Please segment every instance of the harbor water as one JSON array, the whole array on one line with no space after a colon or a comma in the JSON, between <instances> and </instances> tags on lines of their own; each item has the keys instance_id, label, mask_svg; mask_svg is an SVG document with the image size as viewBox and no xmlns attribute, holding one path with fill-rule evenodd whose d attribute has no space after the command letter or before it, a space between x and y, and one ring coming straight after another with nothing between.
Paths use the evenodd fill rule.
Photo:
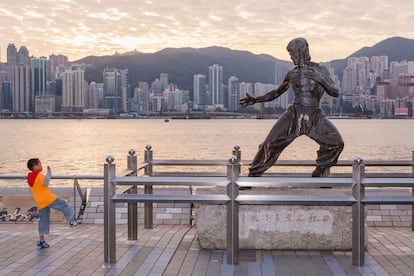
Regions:
<instances>
[{"instance_id":1,"label":"harbor water","mask_svg":"<svg viewBox=\"0 0 414 276\"><path fill-rule=\"evenodd\" d=\"M241 147L243 160L252 160L259 144L263 141L276 120L234 119L187 120L171 120L167 122L162 119L100 120L89 120L0 120L0 145L1 149L0 174L23 174L27 173L26 162L29 158L37 157L41 159L43 164L51 166L54 174L102 174L105 157L110 154L114 156L117 167L123 170L126 166L126 157L130 148L136 149L139 161L143 162L143 153L147 144L151 144L154 152L154 159L213 159L226 160L230 157L233 146L237 144ZM404 160L412 158L411 153L414 149L414 128L412 120L370 120L334 119L333 122L340 132L345 142L345 147L340 159L349 160L359 156L367 160ZM279 159L315 160L318 145L306 136L297 138L283 153ZM9 182L1 181L0 185L19 185L16 181ZM90 185L99 185L98 182Z\"/></svg>"}]
</instances>

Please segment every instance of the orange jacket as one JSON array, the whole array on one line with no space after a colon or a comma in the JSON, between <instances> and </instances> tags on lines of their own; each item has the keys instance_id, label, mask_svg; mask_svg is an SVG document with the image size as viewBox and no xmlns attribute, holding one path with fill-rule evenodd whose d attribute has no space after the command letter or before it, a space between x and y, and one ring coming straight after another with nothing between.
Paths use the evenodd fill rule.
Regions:
<instances>
[{"instance_id":1,"label":"orange jacket","mask_svg":"<svg viewBox=\"0 0 414 276\"><path fill-rule=\"evenodd\" d=\"M47 185L48 184L47 182L45 186L45 182L46 178L45 175L39 172L29 172L28 175L27 180L34 199L36 203L38 210L42 209L46 207L52 203L57 199L57 195L56 195L52 193Z\"/></svg>"}]
</instances>

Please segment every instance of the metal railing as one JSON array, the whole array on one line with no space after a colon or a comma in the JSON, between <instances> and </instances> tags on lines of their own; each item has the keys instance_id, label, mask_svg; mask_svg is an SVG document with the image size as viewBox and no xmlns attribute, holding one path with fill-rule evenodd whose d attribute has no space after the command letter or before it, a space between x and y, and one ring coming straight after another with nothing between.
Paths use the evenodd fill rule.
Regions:
<instances>
[{"instance_id":1,"label":"metal railing","mask_svg":"<svg viewBox=\"0 0 414 276\"><path fill-rule=\"evenodd\" d=\"M102 180L104 179L102 175L52 175L52 179L65 180L73 180L73 205L74 213L73 218L81 223L84 210L86 206L88 196L87 189L83 190L80 185L78 180ZM19 174L4 174L0 176L0 180L26 180L28 175ZM77 211L77 195L80 199L79 211Z\"/></svg>"},{"instance_id":2,"label":"metal railing","mask_svg":"<svg viewBox=\"0 0 414 276\"><path fill-rule=\"evenodd\" d=\"M113 157L107 156L107 162L104 166L104 190L105 200L104 231L105 243L104 261L107 266L116 262L115 207L115 202L127 202L132 209L128 209L128 239L137 240L137 218L136 213L132 214L132 210L136 210L136 204L142 201L145 205L145 228L152 228L152 203L197 203L226 205L227 213L226 245L227 259L228 264L237 264L239 260L239 205L281 205L352 206L352 265L360 266L364 265L365 247L365 205L370 204L414 204L414 196L389 197L385 196L377 197L365 196L365 187L414 187L414 161L410 160L402 161L370 161L364 162L360 157L352 162L348 161L338 162L343 166L352 165L352 174L345 177L333 177L315 178L291 175L291 177L271 177L267 176L256 178L240 176L242 163L240 148L236 145L232 158L228 161L211 161L167 160L161 161L153 160L152 146L147 146L144 155L144 164L137 166L135 151L130 152L128 164L135 164L130 167L144 170L144 176L117 176ZM239 195L239 187L256 187L262 186L275 187L342 187L351 188L352 196L339 195L335 196L283 195L269 195L249 194ZM212 166L227 165L227 176L213 176L200 173L194 176L186 173L158 176L153 171L155 165L184 166ZM161 195L153 194L153 185L158 186L226 186L226 194L211 194ZM412 172L404 174L389 174L378 177L373 173L369 178L365 172L366 165L373 166L403 166L412 168ZM289 166L296 164L304 166L310 166L315 164L308 161L304 163L291 161L284 163ZM127 186L128 194L116 194L116 186ZM144 186L145 194L137 194L136 186Z\"/></svg>"}]
</instances>

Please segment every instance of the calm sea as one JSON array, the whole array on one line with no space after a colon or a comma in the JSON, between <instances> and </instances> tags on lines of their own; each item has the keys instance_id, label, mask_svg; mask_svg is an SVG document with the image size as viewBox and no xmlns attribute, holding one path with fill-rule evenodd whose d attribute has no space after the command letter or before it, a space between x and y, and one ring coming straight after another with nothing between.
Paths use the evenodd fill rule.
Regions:
<instances>
[{"instance_id":1,"label":"calm sea","mask_svg":"<svg viewBox=\"0 0 414 276\"><path fill-rule=\"evenodd\" d=\"M105 157L109 154L113 155L118 168L125 169L128 150L132 148L136 150L139 160L143 160L145 145L152 144L155 159L221 159L225 160L229 158L234 145L240 145L242 152L242 159L252 160L258 146L264 139L275 122L274 120L172 120L168 123L161 119L143 119L139 120L0 120L0 145L1 149L0 174L26 174L26 160L33 157L39 157L44 164L52 167L54 174L102 174ZM414 128L412 120L360 120L343 119L332 120L342 134L346 146L340 159L353 159L357 156L367 159L411 159L411 153L414 149ZM279 159L315 159L318 145L304 135L290 145ZM0 185L5 185L4 180Z\"/></svg>"}]
</instances>

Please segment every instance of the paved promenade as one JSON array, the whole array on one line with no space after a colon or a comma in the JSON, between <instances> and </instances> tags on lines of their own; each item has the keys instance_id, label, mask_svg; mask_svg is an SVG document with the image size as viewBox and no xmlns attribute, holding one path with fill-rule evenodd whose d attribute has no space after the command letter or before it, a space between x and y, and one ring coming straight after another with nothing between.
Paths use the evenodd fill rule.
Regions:
<instances>
[{"instance_id":1,"label":"paved promenade","mask_svg":"<svg viewBox=\"0 0 414 276\"><path fill-rule=\"evenodd\" d=\"M263 250L241 251L239 266L227 266L225 252L199 249L195 228L184 225L159 225L150 230L139 227L139 241L127 241L127 229L125 225L117 226L117 264L110 268L103 268L103 227L99 225L80 225L74 228L61 224L53 224L51 234L47 240L51 247L47 249L36 248L37 234L37 224L7 224L1 223L0 228L0 275L143 275L283 275L414 275L414 233L408 228L369 228L369 242L365 267L354 267L351 263L351 252L335 251L269 251Z\"/></svg>"}]
</instances>

